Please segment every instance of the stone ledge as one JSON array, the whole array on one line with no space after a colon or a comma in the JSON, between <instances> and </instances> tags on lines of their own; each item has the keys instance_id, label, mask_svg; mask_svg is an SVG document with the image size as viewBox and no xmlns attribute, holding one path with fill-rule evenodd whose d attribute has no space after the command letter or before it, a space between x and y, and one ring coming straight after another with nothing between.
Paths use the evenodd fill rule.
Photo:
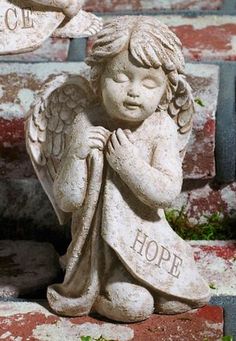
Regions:
<instances>
[{"instance_id":1,"label":"stone ledge","mask_svg":"<svg viewBox=\"0 0 236 341\"><path fill-rule=\"evenodd\" d=\"M138 323L125 325L121 324L104 322L100 319L94 317L64 318L55 315L48 310L47 305L45 301L33 302L4 302L0 301L0 339L23 341L29 340L56 341L64 340L71 341L78 340L82 336L92 336L98 338L101 336L109 340L120 341L161 341L174 340L189 341L193 340L198 341L203 341L205 337L209 341L218 341L223 335L223 308L216 306L208 306L187 313L170 316L152 315L149 320Z\"/></svg>"}]
</instances>

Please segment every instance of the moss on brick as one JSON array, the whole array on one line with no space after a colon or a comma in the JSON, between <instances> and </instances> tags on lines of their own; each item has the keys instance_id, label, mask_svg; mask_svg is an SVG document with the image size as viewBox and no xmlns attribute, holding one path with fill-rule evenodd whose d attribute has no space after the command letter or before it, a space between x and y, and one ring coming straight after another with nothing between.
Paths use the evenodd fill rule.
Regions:
<instances>
[{"instance_id":1,"label":"moss on brick","mask_svg":"<svg viewBox=\"0 0 236 341\"><path fill-rule=\"evenodd\" d=\"M189 240L228 240L236 238L236 232L235 228L236 218L222 215L220 212L216 212L210 215L202 217L203 218L198 221L191 219L188 215L184 207L180 210L172 209L170 210L166 210L166 217L171 226L178 235L184 239Z\"/></svg>"}]
</instances>

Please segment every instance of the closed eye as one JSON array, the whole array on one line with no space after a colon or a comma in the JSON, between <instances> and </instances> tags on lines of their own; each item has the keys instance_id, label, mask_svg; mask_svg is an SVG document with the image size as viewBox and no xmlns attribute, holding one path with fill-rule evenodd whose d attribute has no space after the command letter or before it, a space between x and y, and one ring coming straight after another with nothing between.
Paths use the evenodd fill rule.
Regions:
<instances>
[{"instance_id":1,"label":"closed eye","mask_svg":"<svg viewBox=\"0 0 236 341\"><path fill-rule=\"evenodd\" d=\"M123 73L117 73L113 79L115 82L119 83L123 83L129 81L129 79L127 75Z\"/></svg>"},{"instance_id":2,"label":"closed eye","mask_svg":"<svg viewBox=\"0 0 236 341\"><path fill-rule=\"evenodd\" d=\"M153 89L157 87L158 85L156 81L150 78L147 78L143 80L142 83L143 86L149 89Z\"/></svg>"}]
</instances>

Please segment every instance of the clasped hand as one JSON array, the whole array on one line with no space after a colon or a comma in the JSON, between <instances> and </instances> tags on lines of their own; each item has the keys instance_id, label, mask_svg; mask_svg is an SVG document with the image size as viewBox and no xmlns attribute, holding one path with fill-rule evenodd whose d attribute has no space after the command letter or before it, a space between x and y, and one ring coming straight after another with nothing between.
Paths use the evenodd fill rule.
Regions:
<instances>
[{"instance_id":1,"label":"clasped hand","mask_svg":"<svg viewBox=\"0 0 236 341\"><path fill-rule=\"evenodd\" d=\"M123 166L125 161L129 159L135 154L137 150L131 141L132 138L130 130L123 130L119 128L111 133L110 131L100 126L95 126L97 127L92 127L88 130L81 146L81 151L84 156L89 154L91 149L95 148L105 152L106 159L110 165L114 170L119 171Z\"/></svg>"}]
</instances>

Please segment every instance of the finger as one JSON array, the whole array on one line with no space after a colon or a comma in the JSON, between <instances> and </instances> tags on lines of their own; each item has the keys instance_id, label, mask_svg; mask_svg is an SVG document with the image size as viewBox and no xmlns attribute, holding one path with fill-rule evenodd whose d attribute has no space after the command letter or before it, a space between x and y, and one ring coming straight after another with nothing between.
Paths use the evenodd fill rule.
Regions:
<instances>
[{"instance_id":1,"label":"finger","mask_svg":"<svg viewBox=\"0 0 236 341\"><path fill-rule=\"evenodd\" d=\"M113 145L111 141L109 141L107 147L108 153L114 153L114 149Z\"/></svg>"},{"instance_id":2,"label":"finger","mask_svg":"<svg viewBox=\"0 0 236 341\"><path fill-rule=\"evenodd\" d=\"M127 143L128 141L128 139L123 130L119 128L116 132L116 135L118 140L121 145L123 145Z\"/></svg>"},{"instance_id":3,"label":"finger","mask_svg":"<svg viewBox=\"0 0 236 341\"><path fill-rule=\"evenodd\" d=\"M89 147L92 148L98 148L99 150L103 150L104 148L103 142L97 139L95 139L91 138L89 141Z\"/></svg>"},{"instance_id":4,"label":"finger","mask_svg":"<svg viewBox=\"0 0 236 341\"><path fill-rule=\"evenodd\" d=\"M105 147L105 144L106 146L107 140L104 136L100 134L90 133L89 135L89 139L96 139L102 142Z\"/></svg>"},{"instance_id":5,"label":"finger","mask_svg":"<svg viewBox=\"0 0 236 341\"><path fill-rule=\"evenodd\" d=\"M108 151L107 151L105 155L106 157L106 159L110 166L111 166L112 162L111 161L111 156Z\"/></svg>"},{"instance_id":6,"label":"finger","mask_svg":"<svg viewBox=\"0 0 236 341\"><path fill-rule=\"evenodd\" d=\"M92 126L91 131L102 134L102 135L107 137L108 136L112 133L111 132L103 127L101 126L95 126L97 127L93 127Z\"/></svg>"},{"instance_id":7,"label":"finger","mask_svg":"<svg viewBox=\"0 0 236 341\"><path fill-rule=\"evenodd\" d=\"M131 143L134 143L134 138L132 134L131 130L125 129L124 132L126 136Z\"/></svg>"},{"instance_id":8,"label":"finger","mask_svg":"<svg viewBox=\"0 0 236 341\"><path fill-rule=\"evenodd\" d=\"M111 134L111 139L110 140L112 143L114 149L116 149L120 147L120 144L116 135L116 132L113 132L112 136Z\"/></svg>"}]
</instances>

